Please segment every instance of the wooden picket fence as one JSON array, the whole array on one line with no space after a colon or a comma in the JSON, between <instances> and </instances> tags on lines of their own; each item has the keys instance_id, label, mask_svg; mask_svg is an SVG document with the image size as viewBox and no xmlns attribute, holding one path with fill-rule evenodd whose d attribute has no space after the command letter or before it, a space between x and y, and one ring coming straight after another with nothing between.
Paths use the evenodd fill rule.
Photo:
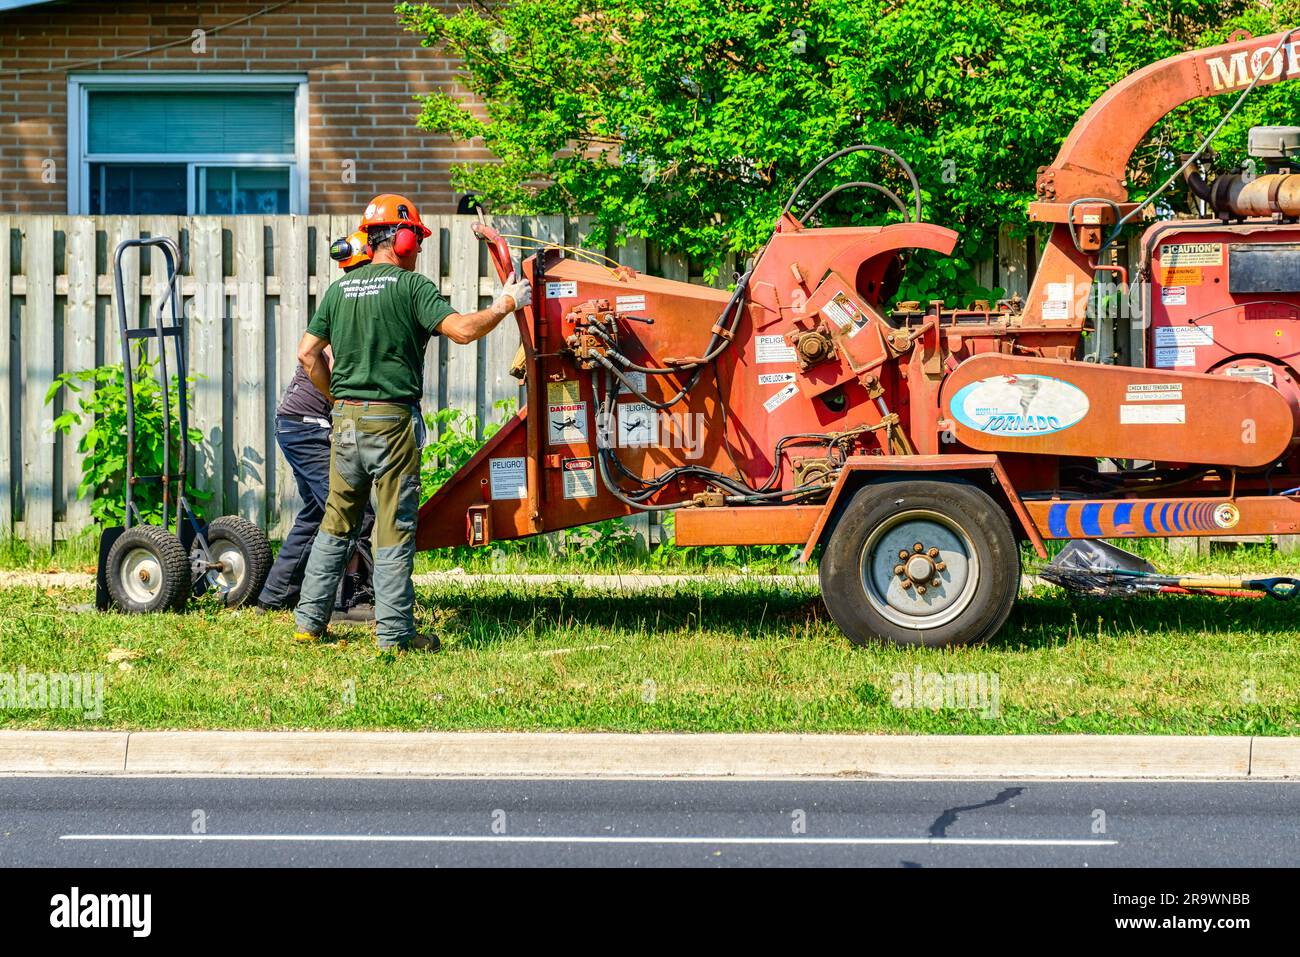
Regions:
<instances>
[{"instance_id":1,"label":"wooden picket fence","mask_svg":"<svg viewBox=\"0 0 1300 957\"><path fill-rule=\"evenodd\" d=\"M74 536L91 525L89 503L76 497L82 466L77 448L83 429L63 437L51 427L65 399L46 405L45 397L57 374L122 361L112 260L117 244L128 237L170 236L180 244L183 307L188 325L188 365L197 380L191 420L205 435L194 457L196 485L210 494L209 513L242 515L280 536L300 504L295 484L274 440L274 409L296 362L296 347L321 294L341 274L327 256L330 241L356 228L351 217L0 216L0 316L9 322L0 341L0 458L0 540L15 535L41 546ZM481 425L496 418L495 402L519 398L518 382L507 374L519 340L514 323L503 323L491 336L465 347L437 338L426 356L424 410L454 407L476 415ZM498 284L482 245L470 231L474 216L442 216L429 221L439 238L424 244L417 268L436 282L457 310L470 311L488 302ZM130 251L124 261L124 294L129 322L139 326L167 293L162 253ZM577 246L587 242L589 219L495 217L494 224L503 231ZM681 256L659 256L644 240L632 239L605 252L637 270L700 282Z\"/></svg>"},{"instance_id":2,"label":"wooden picket fence","mask_svg":"<svg viewBox=\"0 0 1300 957\"><path fill-rule=\"evenodd\" d=\"M328 257L329 242L355 228L351 217L0 216L0 316L8 320L7 334L0 336L0 426L0 540L15 535L40 546L72 537L91 526L89 503L76 497L82 466L77 448L83 429L64 437L51 428L65 398L46 405L45 395L58 374L121 361L112 260L117 244L126 238L168 236L180 243L183 305L188 326L188 365L197 378L191 420L204 434L193 464L197 486L210 494L209 514L238 514L260 524L275 538L286 531L299 504L296 486L274 440L274 409L296 363L296 347L321 294L340 274ZM504 323L483 341L462 347L437 338L426 355L424 410L455 408L476 415L481 426L496 417L495 402L520 398L518 384L507 372L519 341L514 323ZM457 310L469 311L488 303L498 283L483 246L471 232L474 216L442 216L429 220L439 240L424 243L417 268L436 282ZM1014 238L1006 227L997 238L995 256L975 269L979 285L1026 294L1042 237ZM124 262L124 293L129 321L139 326L167 293L162 254L129 252ZM604 253L640 271L675 279L705 282L684 256L661 253L641 238L607 243ZM493 217L500 231L576 246L589 245L590 219L554 217ZM725 268L716 282L729 284L733 270ZM638 532L653 541L649 524Z\"/></svg>"}]
</instances>

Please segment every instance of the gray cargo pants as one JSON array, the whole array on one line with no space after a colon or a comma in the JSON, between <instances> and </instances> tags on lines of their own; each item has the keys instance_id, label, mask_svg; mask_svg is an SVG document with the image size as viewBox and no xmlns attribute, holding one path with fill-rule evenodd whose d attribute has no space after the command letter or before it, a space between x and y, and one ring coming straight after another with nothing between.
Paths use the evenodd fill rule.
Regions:
<instances>
[{"instance_id":1,"label":"gray cargo pants","mask_svg":"<svg viewBox=\"0 0 1300 957\"><path fill-rule=\"evenodd\" d=\"M399 647L415 637L414 614L413 560L420 495L420 450L425 430L417 408L403 404L379 402L351 403L340 401L334 404L329 491L325 512L308 561L296 614L298 631L323 635L333 608L335 593L373 489L376 521L373 529L376 630L379 647Z\"/></svg>"}]
</instances>

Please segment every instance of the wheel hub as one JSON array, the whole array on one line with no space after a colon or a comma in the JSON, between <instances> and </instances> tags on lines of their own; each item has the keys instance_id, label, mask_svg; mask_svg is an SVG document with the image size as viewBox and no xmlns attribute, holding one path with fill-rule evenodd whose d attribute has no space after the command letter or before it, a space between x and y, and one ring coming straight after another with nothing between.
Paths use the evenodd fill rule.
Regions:
<instances>
[{"instance_id":1,"label":"wheel hub","mask_svg":"<svg viewBox=\"0 0 1300 957\"><path fill-rule=\"evenodd\" d=\"M226 541L212 543L213 563L220 567L208 570L206 577L209 585L222 595L237 589L244 579L246 572L246 563L242 551Z\"/></svg>"},{"instance_id":2,"label":"wheel hub","mask_svg":"<svg viewBox=\"0 0 1300 957\"><path fill-rule=\"evenodd\" d=\"M862 552L861 567L865 595L876 611L891 622L910 628L936 628L956 618L971 601L978 579L978 563L970 536L952 518L930 509L913 509L893 516L882 524L868 537Z\"/></svg>"},{"instance_id":3,"label":"wheel hub","mask_svg":"<svg viewBox=\"0 0 1300 957\"><path fill-rule=\"evenodd\" d=\"M925 583L934 577L934 564L927 555L915 555L906 562L905 571L908 578L916 583Z\"/></svg>"},{"instance_id":4,"label":"wheel hub","mask_svg":"<svg viewBox=\"0 0 1300 957\"><path fill-rule=\"evenodd\" d=\"M145 548L133 548L124 558L121 566L120 579L122 588L131 600L143 605L149 605L157 595L162 585L162 569L160 560L153 552Z\"/></svg>"}]
</instances>

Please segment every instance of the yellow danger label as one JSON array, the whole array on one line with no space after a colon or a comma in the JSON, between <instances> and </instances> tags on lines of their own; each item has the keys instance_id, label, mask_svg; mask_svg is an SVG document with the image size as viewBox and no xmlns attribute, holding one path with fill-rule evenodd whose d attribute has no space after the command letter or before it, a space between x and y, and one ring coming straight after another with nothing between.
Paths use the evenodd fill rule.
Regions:
<instances>
[{"instance_id":1,"label":"yellow danger label","mask_svg":"<svg viewBox=\"0 0 1300 957\"><path fill-rule=\"evenodd\" d=\"M1165 268L1161 270L1161 284L1165 286L1198 286L1202 284L1202 269L1198 267L1185 267Z\"/></svg>"},{"instance_id":2,"label":"yellow danger label","mask_svg":"<svg viewBox=\"0 0 1300 957\"><path fill-rule=\"evenodd\" d=\"M565 380L547 383L547 395L548 405L575 403L579 401L579 384L577 380Z\"/></svg>"}]
</instances>

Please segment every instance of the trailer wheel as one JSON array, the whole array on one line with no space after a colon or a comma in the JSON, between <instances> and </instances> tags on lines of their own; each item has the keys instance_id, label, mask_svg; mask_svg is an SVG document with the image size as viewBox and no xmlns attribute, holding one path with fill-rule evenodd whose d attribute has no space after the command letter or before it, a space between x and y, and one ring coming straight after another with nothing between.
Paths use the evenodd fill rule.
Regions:
<instances>
[{"instance_id":1,"label":"trailer wheel","mask_svg":"<svg viewBox=\"0 0 1300 957\"><path fill-rule=\"evenodd\" d=\"M229 608L254 602L265 584L272 562L272 554L267 537L257 525L243 518L232 516L224 516L213 520L206 530L209 552L213 561L221 564L222 568L205 570L201 578L203 590L214 590ZM191 557L196 561L202 561L202 553L196 540L191 550Z\"/></svg>"},{"instance_id":2,"label":"trailer wheel","mask_svg":"<svg viewBox=\"0 0 1300 957\"><path fill-rule=\"evenodd\" d=\"M191 567L184 549L177 537L165 529L149 525L137 525L123 532L114 543L107 556L106 583L110 596L117 608L129 613L144 613L182 609L187 602L191 589Z\"/></svg>"},{"instance_id":3,"label":"trailer wheel","mask_svg":"<svg viewBox=\"0 0 1300 957\"><path fill-rule=\"evenodd\" d=\"M964 480L893 481L867 485L855 494L834 528L824 550L819 569L821 592L830 615L855 645L875 641L933 647L986 642L1005 622L1018 591L1020 574L1019 550L1006 514L988 495Z\"/></svg>"}]
</instances>

